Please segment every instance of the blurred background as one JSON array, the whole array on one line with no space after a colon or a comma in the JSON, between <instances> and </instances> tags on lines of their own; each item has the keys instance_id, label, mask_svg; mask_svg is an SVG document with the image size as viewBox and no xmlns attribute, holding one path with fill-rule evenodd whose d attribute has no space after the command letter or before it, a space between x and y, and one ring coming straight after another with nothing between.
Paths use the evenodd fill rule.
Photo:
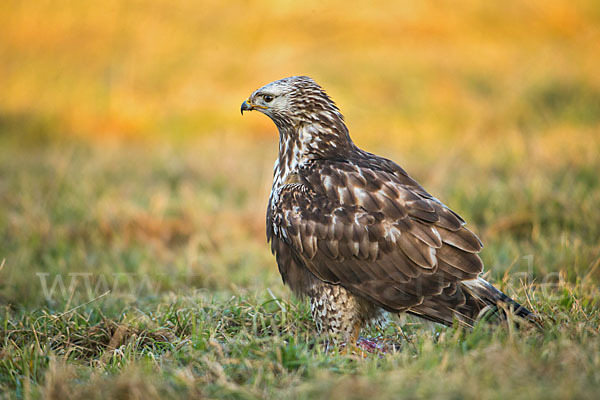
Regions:
<instances>
[{"instance_id":1,"label":"blurred background","mask_svg":"<svg viewBox=\"0 0 600 400\"><path fill-rule=\"evenodd\" d=\"M283 294L275 263L265 243L264 218L278 136L272 121L257 113L239 114L240 103L255 89L271 81L291 75L309 75L322 85L339 105L357 145L395 160L435 195L465 217L487 245L482 258L497 279L509 270L531 271L538 279L552 272L572 282L582 277L598 278L600 180L600 4L594 0L464 1L389 2L385 1L257 1L107 0L102 2L51 0L26 1L6 0L0 3L0 258L6 261L0 273L0 303L58 306L67 300L49 302L39 295L38 271L60 274L85 271L114 279L113 272L146 273L159 291L204 288L219 290L271 288Z\"/></svg>"}]
</instances>

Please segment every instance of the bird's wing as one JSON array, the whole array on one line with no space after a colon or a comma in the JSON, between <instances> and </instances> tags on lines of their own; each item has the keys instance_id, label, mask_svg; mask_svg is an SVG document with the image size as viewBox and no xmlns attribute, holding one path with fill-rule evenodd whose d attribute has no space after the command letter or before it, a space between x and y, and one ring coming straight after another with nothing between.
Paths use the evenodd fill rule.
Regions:
<instances>
[{"instance_id":1,"label":"bird's wing","mask_svg":"<svg viewBox=\"0 0 600 400\"><path fill-rule=\"evenodd\" d=\"M483 248L478 238L465 227L462 219L430 195L401 170L376 165L346 161L322 161L308 165L275 193L267 218L267 231L283 277L293 286L288 268L298 275L299 266L303 266L318 279L334 284L340 284L355 294L376 303L390 311L403 311L422 304L425 299L456 290L456 283L461 280L476 278L484 267L477 253Z\"/></svg>"}]
</instances>

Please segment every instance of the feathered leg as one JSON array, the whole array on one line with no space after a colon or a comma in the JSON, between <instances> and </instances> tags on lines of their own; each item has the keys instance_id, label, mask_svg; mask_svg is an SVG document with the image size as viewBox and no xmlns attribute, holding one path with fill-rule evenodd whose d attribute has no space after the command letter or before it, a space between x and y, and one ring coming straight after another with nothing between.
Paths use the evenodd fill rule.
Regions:
<instances>
[{"instance_id":1,"label":"feathered leg","mask_svg":"<svg viewBox=\"0 0 600 400\"><path fill-rule=\"evenodd\" d=\"M362 328L372 321L376 321L382 318L383 314L381 309L356 296L341 286L328 284L323 282L318 282L313 287L310 296L311 311L318 333L325 335L337 342L344 342L349 346L354 346L359 337Z\"/></svg>"}]
</instances>

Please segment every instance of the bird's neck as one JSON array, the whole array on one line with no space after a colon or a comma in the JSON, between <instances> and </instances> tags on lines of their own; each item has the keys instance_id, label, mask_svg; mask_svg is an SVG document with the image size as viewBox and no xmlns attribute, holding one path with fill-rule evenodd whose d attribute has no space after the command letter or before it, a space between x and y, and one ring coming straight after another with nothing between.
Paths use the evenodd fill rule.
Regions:
<instances>
[{"instance_id":1,"label":"bird's neck","mask_svg":"<svg viewBox=\"0 0 600 400\"><path fill-rule=\"evenodd\" d=\"M317 118L312 118L294 123L288 122L278 125L280 139L279 144L279 154L275 166L273 187L276 188L290 181L290 176L294 175L303 164L312 160L321 159L346 159L356 148L349 136L348 130L341 117L336 115L322 115Z\"/></svg>"}]
</instances>

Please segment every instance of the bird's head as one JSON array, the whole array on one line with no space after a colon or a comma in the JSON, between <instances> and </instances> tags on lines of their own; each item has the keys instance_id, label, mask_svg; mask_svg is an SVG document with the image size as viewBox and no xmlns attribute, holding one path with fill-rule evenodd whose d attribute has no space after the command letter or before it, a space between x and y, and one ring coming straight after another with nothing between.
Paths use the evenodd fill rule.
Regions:
<instances>
[{"instance_id":1,"label":"bird's head","mask_svg":"<svg viewBox=\"0 0 600 400\"><path fill-rule=\"evenodd\" d=\"M280 157L287 151L293 153L290 157L307 157L312 158L343 157L355 149L342 116L336 105L319 85L309 77L303 76L294 76L272 82L254 91L250 97L241 104L242 115L244 111L257 110L270 117L278 128L280 135ZM293 146L303 149L294 153ZM290 141L297 144L289 145Z\"/></svg>"},{"instance_id":2,"label":"bird's head","mask_svg":"<svg viewBox=\"0 0 600 400\"><path fill-rule=\"evenodd\" d=\"M303 122L309 123L317 121L323 118L323 114L330 114L329 119L336 118L343 119L336 105L316 82L307 76L293 76L272 82L253 92L250 97L241 104L241 112L254 110L258 110L271 118L279 128L283 124L297 125Z\"/></svg>"}]
</instances>

